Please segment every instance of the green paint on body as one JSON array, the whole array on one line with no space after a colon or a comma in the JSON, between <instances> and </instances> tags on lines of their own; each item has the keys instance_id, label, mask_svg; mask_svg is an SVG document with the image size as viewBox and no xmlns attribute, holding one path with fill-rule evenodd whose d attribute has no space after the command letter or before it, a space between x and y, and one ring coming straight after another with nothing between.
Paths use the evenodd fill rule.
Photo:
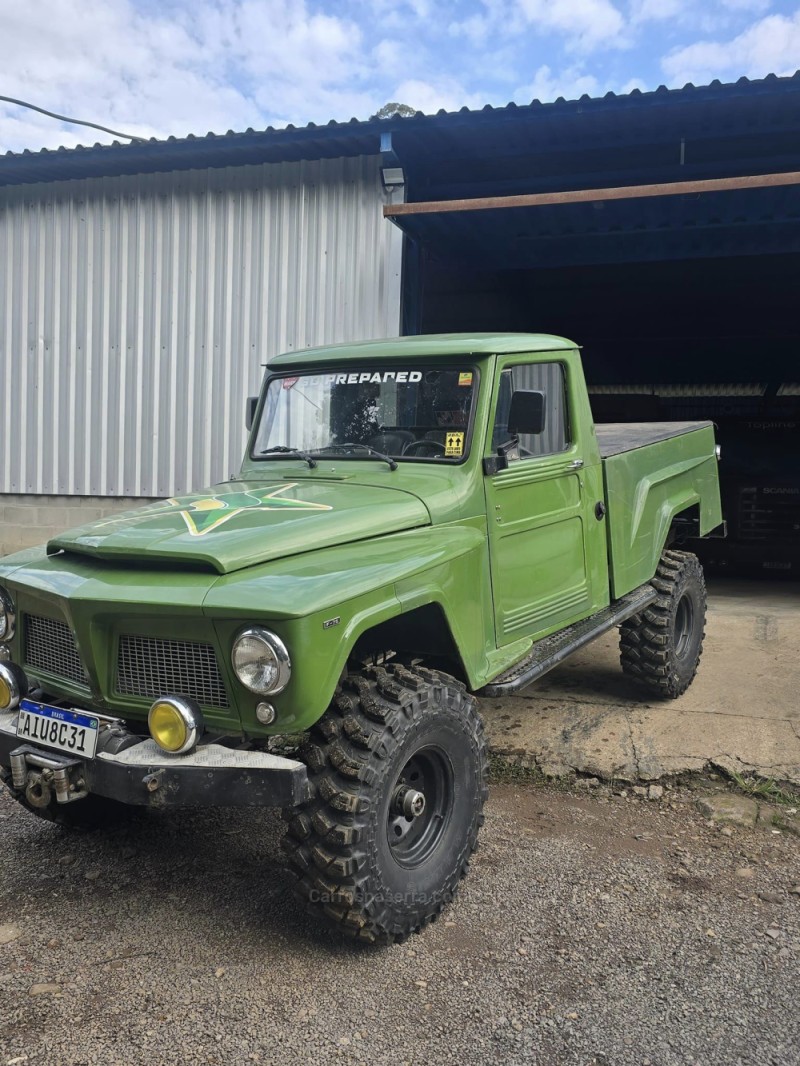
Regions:
<instances>
[{"instance_id":1,"label":"green paint on body","mask_svg":"<svg viewBox=\"0 0 800 1066\"><path fill-rule=\"evenodd\" d=\"M68 531L42 548L0 560L0 581L14 596L20 621L11 649L13 659L26 666L26 615L63 621L72 633L88 678L81 683L40 665L30 670L51 696L143 723L152 698L120 692L117 675L122 638L189 642L211 648L228 701L202 708L211 731L252 736L305 730L323 714L353 650L374 629L397 636L400 620L412 617L403 639L419 645L404 650L425 657L430 640L445 637L455 651L454 669L476 690L524 656L533 642L599 610L612 598L651 578L673 516L688 507L699 506L703 532L720 522L718 482L711 429L701 429L601 460L579 355L571 341L543 335L510 334L421 337L296 352L273 360L267 375L375 365L431 369L456 363L474 368L476 393L464 454L457 463L402 459L396 467L359 456L319 455L314 468L293 455L254 457L255 428L238 478L203 491L168 500ZM495 455L492 430L501 374L520 363L561 362L569 408L570 444L564 452L511 462L505 470L486 474L483 461ZM260 726L254 714L259 698L242 687L231 668L230 650L238 631L256 623L277 632L291 652L292 680L273 701L278 715L274 726ZM599 500L608 504L604 521L594 515Z\"/></svg>"}]
</instances>

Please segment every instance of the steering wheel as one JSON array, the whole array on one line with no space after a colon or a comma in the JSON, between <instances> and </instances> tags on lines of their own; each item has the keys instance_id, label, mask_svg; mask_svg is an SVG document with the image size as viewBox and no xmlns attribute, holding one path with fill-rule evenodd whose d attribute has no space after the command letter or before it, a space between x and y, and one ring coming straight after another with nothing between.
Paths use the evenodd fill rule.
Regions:
<instances>
[{"instance_id":1,"label":"steering wheel","mask_svg":"<svg viewBox=\"0 0 800 1066\"><path fill-rule=\"evenodd\" d=\"M445 445L438 441L431 439L423 438L408 443L403 450L403 455L409 455L421 449L427 449L431 457L439 455L444 455L446 451Z\"/></svg>"}]
</instances>

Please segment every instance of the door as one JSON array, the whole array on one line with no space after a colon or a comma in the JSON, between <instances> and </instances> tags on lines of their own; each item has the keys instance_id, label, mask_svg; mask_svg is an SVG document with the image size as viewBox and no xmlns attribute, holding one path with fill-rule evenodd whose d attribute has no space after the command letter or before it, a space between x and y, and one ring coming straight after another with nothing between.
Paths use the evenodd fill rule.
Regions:
<instances>
[{"instance_id":1,"label":"door","mask_svg":"<svg viewBox=\"0 0 800 1066\"><path fill-rule=\"evenodd\" d=\"M586 494L583 448L573 437L566 366L559 362L524 362L512 357L499 364L492 437L487 440L487 454L496 456L498 446L512 438L508 425L512 394L518 390L544 393L544 420L540 433L514 433L519 445L509 452L507 468L485 476L491 572L498 647L526 636L539 637L589 615L594 610L588 538L605 532L594 516L595 499Z\"/></svg>"}]
</instances>

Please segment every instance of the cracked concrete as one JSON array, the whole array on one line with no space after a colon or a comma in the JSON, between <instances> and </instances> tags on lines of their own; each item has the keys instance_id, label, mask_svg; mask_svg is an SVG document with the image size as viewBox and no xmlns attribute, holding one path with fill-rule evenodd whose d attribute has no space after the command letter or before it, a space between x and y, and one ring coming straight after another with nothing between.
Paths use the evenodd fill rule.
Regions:
<instances>
[{"instance_id":1,"label":"cracked concrete","mask_svg":"<svg viewBox=\"0 0 800 1066\"><path fill-rule=\"evenodd\" d=\"M622 675L618 660L617 633L613 631L517 696L482 700L482 707L493 752L512 761L539 768L550 777L577 772L629 781L655 779L711 766L800 786L800 585L718 581L709 583L709 608L704 651L697 678L685 695L674 701L660 701Z\"/></svg>"}]
</instances>

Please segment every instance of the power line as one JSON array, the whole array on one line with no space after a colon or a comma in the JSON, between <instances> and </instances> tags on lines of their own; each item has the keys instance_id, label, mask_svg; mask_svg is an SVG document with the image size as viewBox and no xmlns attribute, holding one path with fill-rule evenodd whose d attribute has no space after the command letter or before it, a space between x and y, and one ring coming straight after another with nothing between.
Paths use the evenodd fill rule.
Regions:
<instances>
[{"instance_id":1,"label":"power line","mask_svg":"<svg viewBox=\"0 0 800 1066\"><path fill-rule=\"evenodd\" d=\"M146 138L141 137L114 130L99 124L60 115L25 101L1 95L0 100L22 107L30 109L63 122L90 127L115 136L126 138L132 141L139 141L144 142Z\"/></svg>"}]
</instances>

